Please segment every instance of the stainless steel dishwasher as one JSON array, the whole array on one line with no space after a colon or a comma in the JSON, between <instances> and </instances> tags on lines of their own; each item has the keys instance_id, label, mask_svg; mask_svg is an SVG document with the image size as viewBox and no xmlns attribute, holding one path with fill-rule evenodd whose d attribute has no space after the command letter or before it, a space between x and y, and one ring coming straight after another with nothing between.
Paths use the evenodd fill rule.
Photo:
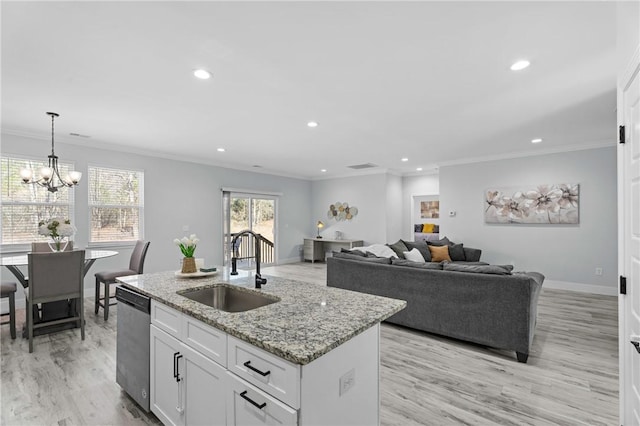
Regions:
<instances>
[{"instance_id":1,"label":"stainless steel dishwasher","mask_svg":"<svg viewBox=\"0 0 640 426\"><path fill-rule=\"evenodd\" d=\"M150 409L149 389L150 385L150 298L122 286L116 286L116 298L118 302L117 315L117 343L116 362L117 366L116 381L147 413Z\"/></svg>"}]
</instances>

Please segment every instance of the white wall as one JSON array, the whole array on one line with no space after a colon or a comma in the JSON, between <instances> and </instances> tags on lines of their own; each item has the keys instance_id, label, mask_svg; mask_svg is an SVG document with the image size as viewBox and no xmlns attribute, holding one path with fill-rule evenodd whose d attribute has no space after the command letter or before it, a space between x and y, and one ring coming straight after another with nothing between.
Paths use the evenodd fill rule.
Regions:
<instances>
[{"instance_id":1,"label":"white wall","mask_svg":"<svg viewBox=\"0 0 640 426\"><path fill-rule=\"evenodd\" d=\"M498 264L514 264L517 270L539 271L546 276L545 287L565 288L616 295L617 277L617 228L616 151L613 145L607 148L570 152L506 160L445 167L440 168L440 211L456 210L457 214L453 219L441 214L441 233L453 241L483 250L482 261ZM483 215L484 191L492 187L565 183L580 183L579 225L509 225L485 224ZM603 276L595 276L595 267L603 268Z\"/></svg>"},{"instance_id":2,"label":"white wall","mask_svg":"<svg viewBox=\"0 0 640 426\"><path fill-rule=\"evenodd\" d=\"M363 239L365 245L393 242L400 238L402 231L402 177L385 173L319 180L312 183L312 203L313 225L318 220L325 222L325 228L320 234L328 238L333 238L335 230L343 232L345 239ZM339 222L327 219L327 213L330 204L337 202L346 202L358 208L359 213L353 220Z\"/></svg>"},{"instance_id":3,"label":"white wall","mask_svg":"<svg viewBox=\"0 0 640 426\"><path fill-rule=\"evenodd\" d=\"M365 245L386 242L386 174L373 174L361 176L320 180L312 182L312 201L311 218L308 225L308 235L315 235L316 231L315 224L319 219L326 225L320 234L326 238L333 238L336 230L343 232L345 239L363 239ZM335 202L346 202L350 205L358 208L358 215L350 221L344 221L338 222L327 218L328 207Z\"/></svg>"},{"instance_id":4,"label":"white wall","mask_svg":"<svg viewBox=\"0 0 640 426\"><path fill-rule=\"evenodd\" d=\"M437 173L417 176L407 176L403 178L402 191L402 238L409 241L413 240L414 209L419 209L419 202L416 206L414 199L424 196L433 196L437 197L439 193L439 177ZM439 221L433 220L428 223L439 223Z\"/></svg>"},{"instance_id":5,"label":"white wall","mask_svg":"<svg viewBox=\"0 0 640 426\"><path fill-rule=\"evenodd\" d=\"M402 197L402 177L394 175L387 174L386 193L386 225L387 225L385 242L392 243L400 239L403 233L402 222L402 210L403 206Z\"/></svg>"},{"instance_id":6,"label":"white wall","mask_svg":"<svg viewBox=\"0 0 640 426\"><path fill-rule=\"evenodd\" d=\"M85 147L56 142L56 153L64 162L75 162L75 169L83 172L83 180L75 190L75 212L74 223L78 230L74 239L77 247L87 246L89 214L88 210L87 169L88 164L144 170L144 238L151 241L145 265L145 272L177 270L181 255L172 240L185 234L196 233L201 240L196 252L196 257L205 257L207 265L220 265L222 261L222 201L221 186L283 193L279 200L277 232L278 246L278 263L299 261L302 240L308 233L311 214L311 183L307 181L153 157ZM45 141L2 134L2 154L29 156L45 159L50 145ZM100 270L119 268L128 265L131 247L117 248L120 254L113 258L98 260L87 274L85 286L92 287L94 282L93 274ZM2 267L2 279L14 280L14 276ZM189 232L182 232L183 225L189 225Z\"/></svg>"}]
</instances>

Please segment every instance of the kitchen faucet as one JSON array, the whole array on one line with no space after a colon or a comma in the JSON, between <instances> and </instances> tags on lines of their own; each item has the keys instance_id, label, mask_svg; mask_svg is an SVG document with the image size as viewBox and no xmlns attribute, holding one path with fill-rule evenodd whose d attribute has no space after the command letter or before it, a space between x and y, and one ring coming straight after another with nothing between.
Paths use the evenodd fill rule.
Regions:
<instances>
[{"instance_id":1,"label":"kitchen faucet","mask_svg":"<svg viewBox=\"0 0 640 426\"><path fill-rule=\"evenodd\" d=\"M245 230L235 235L231 242L232 251L235 246L237 240L244 235L253 235L255 243L255 261L256 265L255 286L256 289L260 289L263 284L264 286L267 282L267 279L261 277L260 270L260 257L261 259L260 240L261 236L250 230ZM231 275L238 275L237 268L237 259L234 251L234 255L231 260L232 262L232 268Z\"/></svg>"}]
</instances>

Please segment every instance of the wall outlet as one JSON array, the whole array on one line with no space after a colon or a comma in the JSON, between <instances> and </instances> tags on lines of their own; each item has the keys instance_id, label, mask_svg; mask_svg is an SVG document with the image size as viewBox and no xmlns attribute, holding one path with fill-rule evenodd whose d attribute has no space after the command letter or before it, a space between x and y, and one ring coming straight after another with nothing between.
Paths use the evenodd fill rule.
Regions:
<instances>
[{"instance_id":1,"label":"wall outlet","mask_svg":"<svg viewBox=\"0 0 640 426\"><path fill-rule=\"evenodd\" d=\"M183 225L182 230L184 232L188 232L189 230L189 225Z\"/></svg>"},{"instance_id":2,"label":"wall outlet","mask_svg":"<svg viewBox=\"0 0 640 426\"><path fill-rule=\"evenodd\" d=\"M352 369L339 378L339 396L341 396L350 390L355 384L355 371L356 370Z\"/></svg>"},{"instance_id":3,"label":"wall outlet","mask_svg":"<svg viewBox=\"0 0 640 426\"><path fill-rule=\"evenodd\" d=\"M603 269L601 267L597 267L596 269L595 267L595 275L600 276L604 275L603 274Z\"/></svg>"}]
</instances>

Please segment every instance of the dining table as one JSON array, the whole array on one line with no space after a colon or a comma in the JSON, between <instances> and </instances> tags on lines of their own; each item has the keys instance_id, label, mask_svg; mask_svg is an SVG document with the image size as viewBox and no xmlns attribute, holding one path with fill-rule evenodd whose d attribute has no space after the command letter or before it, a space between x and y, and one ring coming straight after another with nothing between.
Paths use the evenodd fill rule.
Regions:
<instances>
[{"instance_id":1,"label":"dining table","mask_svg":"<svg viewBox=\"0 0 640 426\"><path fill-rule=\"evenodd\" d=\"M69 302L61 301L43 303L40 309L34 308L34 323L39 323L56 320L74 314L76 309L75 300ZM24 274L21 267L28 266L28 256L25 252L24 254L19 254L4 256L0 257L0 266L6 267L16 278L24 288L28 288L28 279ZM111 257L117 255L118 251L97 249L85 249L85 259L83 267L83 276L86 276L89 270L96 260ZM70 323L65 324L58 324L45 327L34 330L34 335L38 335L62 330L68 328L77 327L79 324Z\"/></svg>"}]
</instances>

